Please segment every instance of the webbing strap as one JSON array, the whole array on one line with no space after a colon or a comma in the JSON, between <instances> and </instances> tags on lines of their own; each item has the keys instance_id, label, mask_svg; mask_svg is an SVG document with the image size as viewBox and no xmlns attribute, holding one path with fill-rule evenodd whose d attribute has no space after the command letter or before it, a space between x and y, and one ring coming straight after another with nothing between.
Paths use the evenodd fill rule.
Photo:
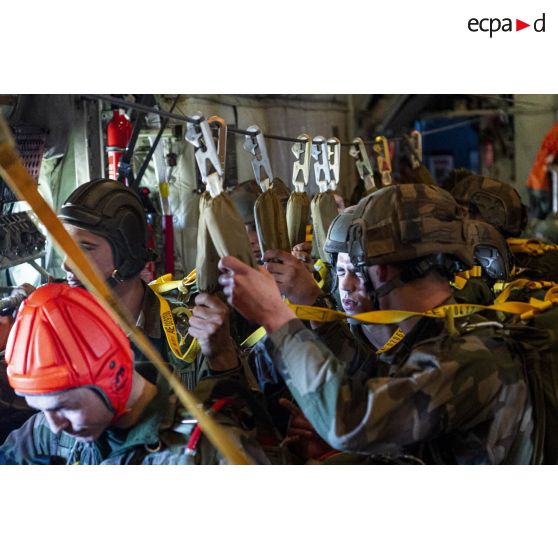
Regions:
<instances>
[{"instance_id":1,"label":"webbing strap","mask_svg":"<svg viewBox=\"0 0 558 558\"><path fill-rule=\"evenodd\" d=\"M513 253L524 253L532 255L541 255L546 252L558 250L558 245L554 244L548 244L536 239L507 238L507 242L510 248Z\"/></svg>"},{"instance_id":2,"label":"webbing strap","mask_svg":"<svg viewBox=\"0 0 558 558\"><path fill-rule=\"evenodd\" d=\"M178 289L182 292L188 292L189 287L195 283L196 275L196 269L193 269L186 277L181 280L173 280L171 274L164 275L149 283L150 287L157 296L160 302L160 309L161 321L168 341L172 351L176 357L189 363L193 362L199 353L201 347L197 339L193 337L193 340L185 353L182 351L183 339L179 339L179 335L174 320L174 315L184 313L190 318L193 312L187 307L181 307L171 310L170 306L167 300L158 294ZM243 348L251 348L265 336L266 332L264 328L260 327L244 340L240 345Z\"/></svg>"},{"instance_id":3,"label":"webbing strap","mask_svg":"<svg viewBox=\"0 0 558 558\"><path fill-rule=\"evenodd\" d=\"M469 279L473 277L482 277L482 268L479 266L474 266L470 269L462 272L458 272L454 277L453 284L458 290L462 290L467 284Z\"/></svg>"},{"instance_id":4,"label":"webbing strap","mask_svg":"<svg viewBox=\"0 0 558 558\"><path fill-rule=\"evenodd\" d=\"M535 281L528 279L518 279L506 285L504 289L495 300L495 303L502 303L507 301L513 290L525 289L528 290L537 290L545 288L550 289L558 285L556 283L547 281Z\"/></svg>"},{"instance_id":5,"label":"webbing strap","mask_svg":"<svg viewBox=\"0 0 558 558\"><path fill-rule=\"evenodd\" d=\"M250 348L257 344L267 333L264 327L260 327L244 340L240 345L243 348Z\"/></svg>"},{"instance_id":6,"label":"webbing strap","mask_svg":"<svg viewBox=\"0 0 558 558\"><path fill-rule=\"evenodd\" d=\"M186 293L193 284L195 284L196 278L196 269L193 269L187 276L180 280L173 280L172 274L168 274L158 277L149 284L156 294L164 293L172 290L177 289L181 292Z\"/></svg>"},{"instance_id":7,"label":"webbing strap","mask_svg":"<svg viewBox=\"0 0 558 558\"><path fill-rule=\"evenodd\" d=\"M530 311L534 308L531 304L520 302L507 302L488 306L473 304L455 304L440 306L425 312L418 312L398 310L381 310L352 315L326 308L289 304L291 308L299 319L324 322L348 318L365 323L376 324L392 324L401 322L415 316L437 318L455 318L468 316L486 310L491 310L520 315Z\"/></svg>"},{"instance_id":8,"label":"webbing strap","mask_svg":"<svg viewBox=\"0 0 558 558\"><path fill-rule=\"evenodd\" d=\"M404 339L405 335L403 331L398 327L397 329L384 346L376 351L376 355L382 354L390 350L398 344Z\"/></svg>"},{"instance_id":9,"label":"webbing strap","mask_svg":"<svg viewBox=\"0 0 558 558\"><path fill-rule=\"evenodd\" d=\"M317 284L320 289L323 289L328 272L326 264L319 258L314 264L314 268L318 273L320 280L316 281Z\"/></svg>"},{"instance_id":10,"label":"webbing strap","mask_svg":"<svg viewBox=\"0 0 558 558\"><path fill-rule=\"evenodd\" d=\"M0 175L21 200L26 201L49 232L53 241L67 257L73 271L88 289L95 293L103 306L115 321L127 331L139 349L154 365L158 371L167 380L181 402L198 422L212 443L230 464L247 464L252 462L247 455L233 444L231 439L222 427L204 411L198 399L183 386L177 376L171 372L159 353L151 344L145 334L136 327L128 312L120 306L104 280L79 246L64 228L54 212L39 193L37 185L14 148L15 143L5 121L0 116Z\"/></svg>"},{"instance_id":11,"label":"webbing strap","mask_svg":"<svg viewBox=\"0 0 558 558\"><path fill-rule=\"evenodd\" d=\"M260 327L255 331L246 339L241 343L241 348L250 348L257 344L267 333L264 327ZM398 328L384 346L376 351L376 354L381 354L390 350L398 344L405 336L404 332L399 328Z\"/></svg>"},{"instance_id":12,"label":"webbing strap","mask_svg":"<svg viewBox=\"0 0 558 558\"><path fill-rule=\"evenodd\" d=\"M174 316L180 314L185 313L189 319L192 315L192 310L186 307L179 307L172 310L167 300L159 294L178 288L182 292L187 292L188 286L192 284L191 277L193 276L195 281L195 269L188 276L181 280L176 281L172 280L172 274L164 275L149 283L149 286L158 298L160 305L160 316L164 332L172 352L179 359L188 363L194 362L200 351L201 347L197 339L193 338L185 352L183 349L185 338L179 336Z\"/></svg>"},{"instance_id":13,"label":"webbing strap","mask_svg":"<svg viewBox=\"0 0 558 558\"><path fill-rule=\"evenodd\" d=\"M174 317L176 315L185 313L189 319L192 315L191 309L184 307L176 308L172 310L167 300L158 294L150 282L150 286L159 300L160 308L160 317L164 332L172 352L178 359L188 363L193 363L201 350L201 346L196 338L193 338L186 351L183 350L185 338L179 335Z\"/></svg>"}]
</instances>

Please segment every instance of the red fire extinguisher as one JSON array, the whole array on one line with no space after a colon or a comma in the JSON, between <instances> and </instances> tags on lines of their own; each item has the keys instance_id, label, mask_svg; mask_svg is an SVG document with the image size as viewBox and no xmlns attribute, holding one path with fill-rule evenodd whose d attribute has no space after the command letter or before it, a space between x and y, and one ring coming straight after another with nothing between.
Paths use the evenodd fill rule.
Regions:
<instances>
[{"instance_id":1,"label":"red fire extinguisher","mask_svg":"<svg viewBox=\"0 0 558 558\"><path fill-rule=\"evenodd\" d=\"M123 154L130 140L132 133L132 125L130 120L126 115L124 109L117 109L113 111L113 117L109 122L107 128L107 153L109 166L108 173L110 179L117 180L118 174L118 167L119 161Z\"/></svg>"}]
</instances>

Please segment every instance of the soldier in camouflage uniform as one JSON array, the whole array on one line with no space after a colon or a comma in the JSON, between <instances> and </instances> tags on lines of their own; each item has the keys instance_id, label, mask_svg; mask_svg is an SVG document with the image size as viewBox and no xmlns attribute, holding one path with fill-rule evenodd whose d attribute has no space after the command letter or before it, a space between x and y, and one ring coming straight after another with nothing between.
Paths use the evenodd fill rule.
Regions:
<instances>
[{"instance_id":1,"label":"soldier in camouflage uniform","mask_svg":"<svg viewBox=\"0 0 558 558\"><path fill-rule=\"evenodd\" d=\"M513 268L513 255L505 239L498 230L486 222L478 220L468 220L468 236L474 250L474 259L475 267L457 274L453 282L455 300L460 303L467 303L484 305L488 306L494 303L495 295L493 288L496 282L509 281Z\"/></svg>"},{"instance_id":2,"label":"soldier in camouflage uniform","mask_svg":"<svg viewBox=\"0 0 558 558\"><path fill-rule=\"evenodd\" d=\"M457 302L490 305L494 300L493 286L496 281L506 281L510 278L513 267L513 255L510 248L505 245L505 239L514 236L519 236L525 228L527 221L527 211L517 191L506 182L475 174L466 169L457 169L444 181L443 186L476 222L477 231L473 231L472 238L479 246L480 258L475 258L475 263L481 266L483 272L479 275L471 275L468 271L464 273L469 277L464 287L456 280L454 294ZM495 274L496 269L501 270Z\"/></svg>"},{"instance_id":3,"label":"soldier in camouflage uniform","mask_svg":"<svg viewBox=\"0 0 558 558\"><path fill-rule=\"evenodd\" d=\"M130 342L91 294L80 288L72 288L62 284L50 284L35 291L23 305L10 336L7 349L8 376L10 384L38 412L19 429L11 433L0 449L0 463L16 464L66 463L73 464L201 464L222 462L222 457L197 430L196 422L177 402L165 381L159 378L155 386L134 370ZM207 377L198 384L197 394L238 446L248 452L255 462L266 464L283 459L272 423L260 420L263 414L255 397L243 384L243 378L232 371ZM269 447L269 456L263 450Z\"/></svg>"},{"instance_id":4,"label":"soldier in camouflage uniform","mask_svg":"<svg viewBox=\"0 0 558 558\"><path fill-rule=\"evenodd\" d=\"M380 453L411 453L431 463L529 463L532 457L532 407L520 357L489 323L477 324L475 319L462 319L455 322L459 335L451 335L444 320L416 317L399 324L405 335L395 347L378 355L374 368L359 376L295 316L293 311L283 303L273 277L266 273L252 270L234 258L226 257L219 262L223 273L220 279L230 303L248 318L261 323L269 332L262 349L285 380L297 403L320 435L335 449L368 455ZM473 255L462 210L451 196L436 186L406 184L382 189L360 201L353 213L347 237L337 240L339 253L348 255L354 269L366 283L374 307L383 310L407 310L422 312L453 301L449 280L458 271L472 265ZM388 341L388 333L367 324L376 349Z\"/></svg>"},{"instance_id":5,"label":"soldier in camouflage uniform","mask_svg":"<svg viewBox=\"0 0 558 558\"><path fill-rule=\"evenodd\" d=\"M461 170L456 172L454 179L447 182L448 190L463 207L476 219L493 226L507 241L511 252L511 264L515 267L512 279L528 279L534 281L558 281L558 248L536 239L518 239L526 231L527 219L527 211L518 193L512 186L500 181ZM518 290L513 293L509 300L527 301L531 296L544 296L543 292L536 293L530 290L523 292ZM469 297L466 302L476 302ZM525 249L526 245L533 249ZM482 279L486 282L486 276Z\"/></svg>"}]
</instances>

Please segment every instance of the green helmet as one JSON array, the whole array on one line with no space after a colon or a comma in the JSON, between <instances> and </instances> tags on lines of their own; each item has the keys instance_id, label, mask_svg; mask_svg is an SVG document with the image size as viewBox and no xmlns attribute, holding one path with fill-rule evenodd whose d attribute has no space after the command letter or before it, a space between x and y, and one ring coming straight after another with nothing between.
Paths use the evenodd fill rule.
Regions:
<instances>
[{"instance_id":1,"label":"green helmet","mask_svg":"<svg viewBox=\"0 0 558 558\"><path fill-rule=\"evenodd\" d=\"M324 244L324 251L334 256L340 252L349 253L349 245L348 241L349 235L349 230L353 224L354 214L357 205L346 208L344 212L336 216L333 220L329 228L326 240Z\"/></svg>"},{"instance_id":2,"label":"green helmet","mask_svg":"<svg viewBox=\"0 0 558 558\"><path fill-rule=\"evenodd\" d=\"M473 176L474 173L470 170L465 168L458 168L452 170L441 183L440 186L445 190L453 194L453 190L457 184L463 180L468 177Z\"/></svg>"},{"instance_id":3,"label":"green helmet","mask_svg":"<svg viewBox=\"0 0 558 558\"><path fill-rule=\"evenodd\" d=\"M518 192L510 185L501 181L474 174L472 174L463 178L452 187L451 193L460 205L467 207L471 218L485 221L497 229L504 237L520 236L527 223L527 209L522 203Z\"/></svg>"},{"instance_id":4,"label":"green helmet","mask_svg":"<svg viewBox=\"0 0 558 558\"><path fill-rule=\"evenodd\" d=\"M245 224L255 224L254 206L258 197L262 192L262 191L255 180L249 180L239 184L233 189L228 192L230 197L241 216Z\"/></svg>"},{"instance_id":5,"label":"green helmet","mask_svg":"<svg viewBox=\"0 0 558 558\"><path fill-rule=\"evenodd\" d=\"M473 251L467 237L463 210L447 192L434 185L414 184L403 184L383 188L364 198L355 206L349 208L342 214L335 218L329 230L326 251L331 252L345 251L360 265L370 265L407 262L435 254L442 254L467 268L473 264Z\"/></svg>"},{"instance_id":6,"label":"green helmet","mask_svg":"<svg viewBox=\"0 0 558 558\"><path fill-rule=\"evenodd\" d=\"M139 275L148 260L147 237L147 223L144 207L138 195L129 188L116 181L108 179L98 179L83 184L71 193L58 212L59 219L64 223L85 229L106 239L111 245L116 268L112 280L117 282Z\"/></svg>"},{"instance_id":7,"label":"green helmet","mask_svg":"<svg viewBox=\"0 0 558 558\"><path fill-rule=\"evenodd\" d=\"M373 291L370 282L367 287L369 292L376 300L398 286L424 276L431 271L437 271L449 280L459 271L472 267L474 261L472 244L469 239L464 211L450 194L437 186L421 184L401 184L383 188L369 195L334 219L329 229L325 250L334 255L340 252L348 253L354 267L362 269L368 266L383 264L403 264L397 277Z\"/></svg>"},{"instance_id":8,"label":"green helmet","mask_svg":"<svg viewBox=\"0 0 558 558\"><path fill-rule=\"evenodd\" d=\"M467 220L467 227L469 240L473 246L474 252L475 264L481 266L488 277L496 281L506 280L510 277L513 266L513 255L506 240L499 231L487 223L477 220Z\"/></svg>"}]
</instances>

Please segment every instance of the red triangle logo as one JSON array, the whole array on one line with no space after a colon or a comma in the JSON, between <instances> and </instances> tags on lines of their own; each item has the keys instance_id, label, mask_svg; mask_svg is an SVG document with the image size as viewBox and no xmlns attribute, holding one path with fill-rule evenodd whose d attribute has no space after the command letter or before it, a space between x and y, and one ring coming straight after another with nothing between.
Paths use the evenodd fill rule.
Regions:
<instances>
[{"instance_id":1,"label":"red triangle logo","mask_svg":"<svg viewBox=\"0 0 558 558\"><path fill-rule=\"evenodd\" d=\"M516 19L516 31L519 31L524 29L531 26L530 25L530 24L524 22L518 19Z\"/></svg>"}]
</instances>

